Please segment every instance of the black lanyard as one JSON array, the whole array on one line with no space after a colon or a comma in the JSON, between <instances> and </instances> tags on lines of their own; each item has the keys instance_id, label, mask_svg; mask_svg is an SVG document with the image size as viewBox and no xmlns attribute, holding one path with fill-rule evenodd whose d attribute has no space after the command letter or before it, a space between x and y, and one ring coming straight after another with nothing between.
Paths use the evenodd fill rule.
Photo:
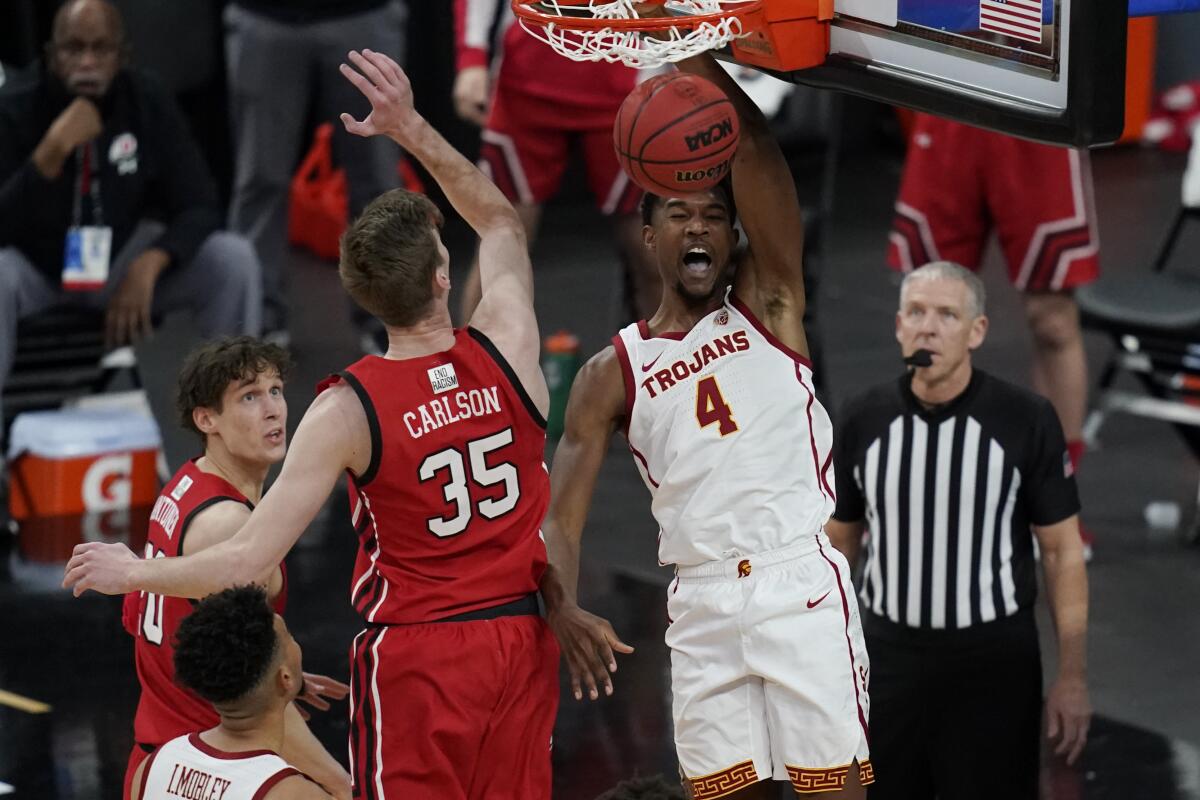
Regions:
<instances>
[{"instance_id":1,"label":"black lanyard","mask_svg":"<svg viewBox=\"0 0 1200 800\"><path fill-rule=\"evenodd\" d=\"M92 208L91 225L103 226L103 213L100 191L100 174L94 141L75 149L76 177L72 217L74 227L80 227L82 220L82 202L85 178Z\"/></svg>"}]
</instances>

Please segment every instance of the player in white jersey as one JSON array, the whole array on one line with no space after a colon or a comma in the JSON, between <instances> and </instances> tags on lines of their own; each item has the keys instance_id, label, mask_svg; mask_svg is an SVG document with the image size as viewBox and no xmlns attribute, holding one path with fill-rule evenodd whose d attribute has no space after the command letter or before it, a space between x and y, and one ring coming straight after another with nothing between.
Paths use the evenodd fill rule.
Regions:
<instances>
[{"instance_id":1,"label":"player in white jersey","mask_svg":"<svg viewBox=\"0 0 1200 800\"><path fill-rule=\"evenodd\" d=\"M279 615L273 613L261 586L246 586L227 589L202 600L178 628L175 650L175 675L179 682L213 704L222 721L216 727L201 733L186 734L168 741L146 758L134 773L130 797L140 800L329 800L330 795L276 753L284 741L285 709L302 691L301 650Z\"/></svg>"},{"instance_id":2,"label":"player in white jersey","mask_svg":"<svg viewBox=\"0 0 1200 800\"><path fill-rule=\"evenodd\" d=\"M544 529L551 563L541 586L549 618L566 656L576 699L611 692L616 653L632 653L606 621L577 607L580 538L598 473L612 434L621 428L652 496L652 511L661 528L659 560L678 569L668 595L675 742L681 772L694 799L778 797L770 781L788 781L797 792L830 798L862 798L873 777L866 740L868 665L849 568L821 530L833 508L830 420L815 396L803 323L802 218L789 168L760 111L708 55L678 65L721 86L740 113L741 137L729 188L644 200L644 240L663 275L664 297L653 319L628 327L584 367L571 392L563 437L553 459L551 506ZM749 245L740 253L734 226L738 209Z\"/></svg>"}]
</instances>

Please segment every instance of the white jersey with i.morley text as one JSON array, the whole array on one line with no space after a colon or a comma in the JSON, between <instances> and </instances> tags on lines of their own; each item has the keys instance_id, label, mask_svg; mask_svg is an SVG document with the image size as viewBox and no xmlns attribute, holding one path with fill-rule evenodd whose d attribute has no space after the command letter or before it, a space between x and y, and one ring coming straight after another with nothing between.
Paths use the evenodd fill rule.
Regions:
<instances>
[{"instance_id":1,"label":"white jersey with i.morley text","mask_svg":"<svg viewBox=\"0 0 1200 800\"><path fill-rule=\"evenodd\" d=\"M777 550L820 531L834 509L831 422L814 392L811 363L775 338L731 291L722 306L700 320L689 332L651 337L644 321L623 328L613 340L625 379L627 441L652 496L652 511L660 526L659 559L664 564L687 566Z\"/></svg>"},{"instance_id":2,"label":"white jersey with i.morley text","mask_svg":"<svg viewBox=\"0 0 1200 800\"><path fill-rule=\"evenodd\" d=\"M273 751L263 750L240 752L221 751L204 742L196 732L169 740L148 757L142 780L142 788L137 800L163 800L219 798L223 800L261 800L274 786L287 777L302 774Z\"/></svg>"}]
</instances>

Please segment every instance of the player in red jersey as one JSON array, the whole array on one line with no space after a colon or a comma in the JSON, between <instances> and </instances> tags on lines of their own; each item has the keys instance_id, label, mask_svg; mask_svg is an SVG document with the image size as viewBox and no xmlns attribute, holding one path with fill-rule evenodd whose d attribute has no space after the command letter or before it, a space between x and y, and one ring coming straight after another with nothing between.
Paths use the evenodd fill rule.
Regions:
<instances>
[{"instance_id":1,"label":"player in red jersey","mask_svg":"<svg viewBox=\"0 0 1200 800\"><path fill-rule=\"evenodd\" d=\"M517 209L531 243L537 234L543 205L557 193L572 150L578 150L584 162L588 184L600 212L610 219L628 279L633 311L648 318L658 305L662 283L642 244L638 205L642 192L619 167L613 148L612 131L618 108L638 81L638 71L622 64L569 61L517 25L509 4L500 0L455 0L457 65L454 98L459 116L481 127L480 165ZM462 318L467 320L479 299L478 273L473 270L465 283L462 301Z\"/></svg>"},{"instance_id":2,"label":"player in red jersey","mask_svg":"<svg viewBox=\"0 0 1200 800\"><path fill-rule=\"evenodd\" d=\"M176 404L180 423L202 438L204 455L187 463L169 480L153 507L144 558L169 558L201 551L231 537L243 525L262 496L267 470L285 457L287 405L281 390L291 362L285 349L248 337L234 337L207 344L189 354L179 374ZM134 724L134 742L125 779L125 798L130 797L130 781L137 766L157 747L181 735L207 730L217 724L219 718L211 703L175 683L175 632L194 607L188 599L134 591L126 596L123 609L123 625L135 639L135 661L142 690ZM349 797L350 776L315 739L295 706L286 709L287 729L283 757L299 766L339 797ZM277 613L283 614L287 599L285 565L278 563L259 576ZM321 676L308 676L306 688L339 699L346 694L346 686ZM318 696L308 696L328 708Z\"/></svg>"},{"instance_id":3,"label":"player in red jersey","mask_svg":"<svg viewBox=\"0 0 1200 800\"><path fill-rule=\"evenodd\" d=\"M519 798L536 800L550 797L550 740L557 704L557 644L537 610L536 595L547 557L538 531L548 503L549 480L542 462L548 392L538 364L539 336L532 301L532 275L521 222L504 196L414 111L408 79L391 58L365 50L341 70L370 100L373 111L363 122L342 115L348 131L360 135L389 134L428 169L456 209L479 235L483 297L467 329L453 329L448 305L450 260L437 232L442 217L426 197L398 190L374 200L344 236L340 273L348 293L387 326L390 347L385 357L368 356L327 382L301 422L277 483L234 538L194 555L176 559L139 560L123 546L80 545L67 566L64 585L110 593L135 589L192 596L256 579L289 550L343 473L349 472L360 549L351 592L368 625L353 643L351 749L355 797Z\"/></svg>"}]
</instances>

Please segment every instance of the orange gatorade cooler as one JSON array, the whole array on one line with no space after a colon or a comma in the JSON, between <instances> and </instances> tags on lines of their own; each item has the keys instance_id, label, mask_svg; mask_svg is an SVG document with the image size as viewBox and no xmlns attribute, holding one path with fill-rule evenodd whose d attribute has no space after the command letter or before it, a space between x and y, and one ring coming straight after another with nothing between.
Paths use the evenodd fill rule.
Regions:
<instances>
[{"instance_id":1,"label":"orange gatorade cooler","mask_svg":"<svg viewBox=\"0 0 1200 800\"><path fill-rule=\"evenodd\" d=\"M10 469L9 511L13 519L19 522L34 519L116 511L152 505L158 491L156 461L161 442L155 420L127 410L73 410L29 412L19 415L11 429L8 454Z\"/></svg>"}]
</instances>

